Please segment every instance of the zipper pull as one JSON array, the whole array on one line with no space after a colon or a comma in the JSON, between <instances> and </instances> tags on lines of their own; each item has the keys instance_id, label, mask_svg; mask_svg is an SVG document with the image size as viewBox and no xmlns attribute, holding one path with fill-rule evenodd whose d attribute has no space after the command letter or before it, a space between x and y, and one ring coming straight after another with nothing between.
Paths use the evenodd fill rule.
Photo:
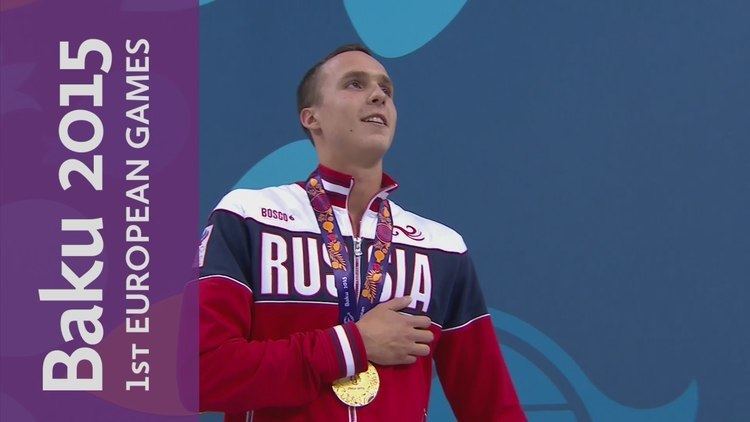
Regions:
<instances>
[{"instance_id":1,"label":"zipper pull","mask_svg":"<svg viewBox=\"0 0 750 422\"><path fill-rule=\"evenodd\" d=\"M361 250L362 238L360 237L353 237L354 247L354 255L358 257L362 255L362 248Z\"/></svg>"}]
</instances>

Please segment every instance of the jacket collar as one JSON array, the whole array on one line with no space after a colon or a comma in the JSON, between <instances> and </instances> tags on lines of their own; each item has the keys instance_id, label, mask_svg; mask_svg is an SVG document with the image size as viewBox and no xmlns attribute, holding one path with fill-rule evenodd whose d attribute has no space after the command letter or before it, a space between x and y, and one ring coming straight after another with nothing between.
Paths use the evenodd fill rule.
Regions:
<instances>
[{"instance_id":1,"label":"jacket collar","mask_svg":"<svg viewBox=\"0 0 750 422\"><path fill-rule=\"evenodd\" d=\"M312 174L319 173L325 190L333 206L347 209L347 202L349 194L354 185L355 181L352 176L332 169L320 164ZM398 187L398 183L386 173L382 173L381 189L370 201L368 208L373 211L377 212L382 201L392 192Z\"/></svg>"}]
</instances>

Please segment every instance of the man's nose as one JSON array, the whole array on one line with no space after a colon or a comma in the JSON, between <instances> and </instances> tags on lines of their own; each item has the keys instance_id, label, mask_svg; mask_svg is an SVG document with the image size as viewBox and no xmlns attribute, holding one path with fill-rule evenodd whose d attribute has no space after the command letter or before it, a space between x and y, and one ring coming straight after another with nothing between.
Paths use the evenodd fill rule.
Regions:
<instances>
[{"instance_id":1,"label":"man's nose","mask_svg":"<svg viewBox=\"0 0 750 422\"><path fill-rule=\"evenodd\" d=\"M384 104L387 98L386 94L380 86L377 86L371 93L369 99L369 103L374 104Z\"/></svg>"}]
</instances>

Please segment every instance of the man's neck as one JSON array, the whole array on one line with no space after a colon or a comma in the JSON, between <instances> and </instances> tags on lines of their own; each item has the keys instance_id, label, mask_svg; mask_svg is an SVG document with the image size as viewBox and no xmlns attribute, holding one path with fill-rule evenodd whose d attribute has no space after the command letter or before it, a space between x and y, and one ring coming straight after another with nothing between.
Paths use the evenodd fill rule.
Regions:
<instances>
[{"instance_id":1,"label":"man's neck","mask_svg":"<svg viewBox=\"0 0 750 422\"><path fill-rule=\"evenodd\" d=\"M321 161L321 164L327 167L340 172L351 175L354 179L354 185L348 196L348 210L355 236L359 236L359 228L360 222L371 200L381 190L382 176L382 160L371 167L362 167L351 165L344 165Z\"/></svg>"}]
</instances>

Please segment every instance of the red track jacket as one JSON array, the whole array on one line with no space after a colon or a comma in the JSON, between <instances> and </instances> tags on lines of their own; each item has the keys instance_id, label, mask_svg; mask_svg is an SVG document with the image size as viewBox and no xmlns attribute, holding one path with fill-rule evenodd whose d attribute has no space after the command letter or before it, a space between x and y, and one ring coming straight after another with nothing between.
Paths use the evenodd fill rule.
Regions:
<instances>
[{"instance_id":1,"label":"red track jacket","mask_svg":"<svg viewBox=\"0 0 750 422\"><path fill-rule=\"evenodd\" d=\"M380 301L408 295L414 300L403 312L431 317L434 336L430 355L410 365L377 366L382 384L373 403L354 409L339 401L330 387L334 380L366 370L367 360L363 343L355 323L339 325L335 281L312 209L302 184L295 184L258 190L234 190L217 205L203 234L198 254L200 307L200 410L226 412L225 421L426 421L433 362L451 407L459 421L525 421L524 415L499 348L495 332L485 306L473 266L461 236L447 227L409 212L391 202L394 230L389 267ZM347 195L354 183L351 177L320 166L319 170L349 252L353 251L352 229L346 206ZM369 249L373 242L378 205L397 184L384 174L382 192L373 199L360 224L363 252L361 270L366 272Z\"/></svg>"}]
</instances>

